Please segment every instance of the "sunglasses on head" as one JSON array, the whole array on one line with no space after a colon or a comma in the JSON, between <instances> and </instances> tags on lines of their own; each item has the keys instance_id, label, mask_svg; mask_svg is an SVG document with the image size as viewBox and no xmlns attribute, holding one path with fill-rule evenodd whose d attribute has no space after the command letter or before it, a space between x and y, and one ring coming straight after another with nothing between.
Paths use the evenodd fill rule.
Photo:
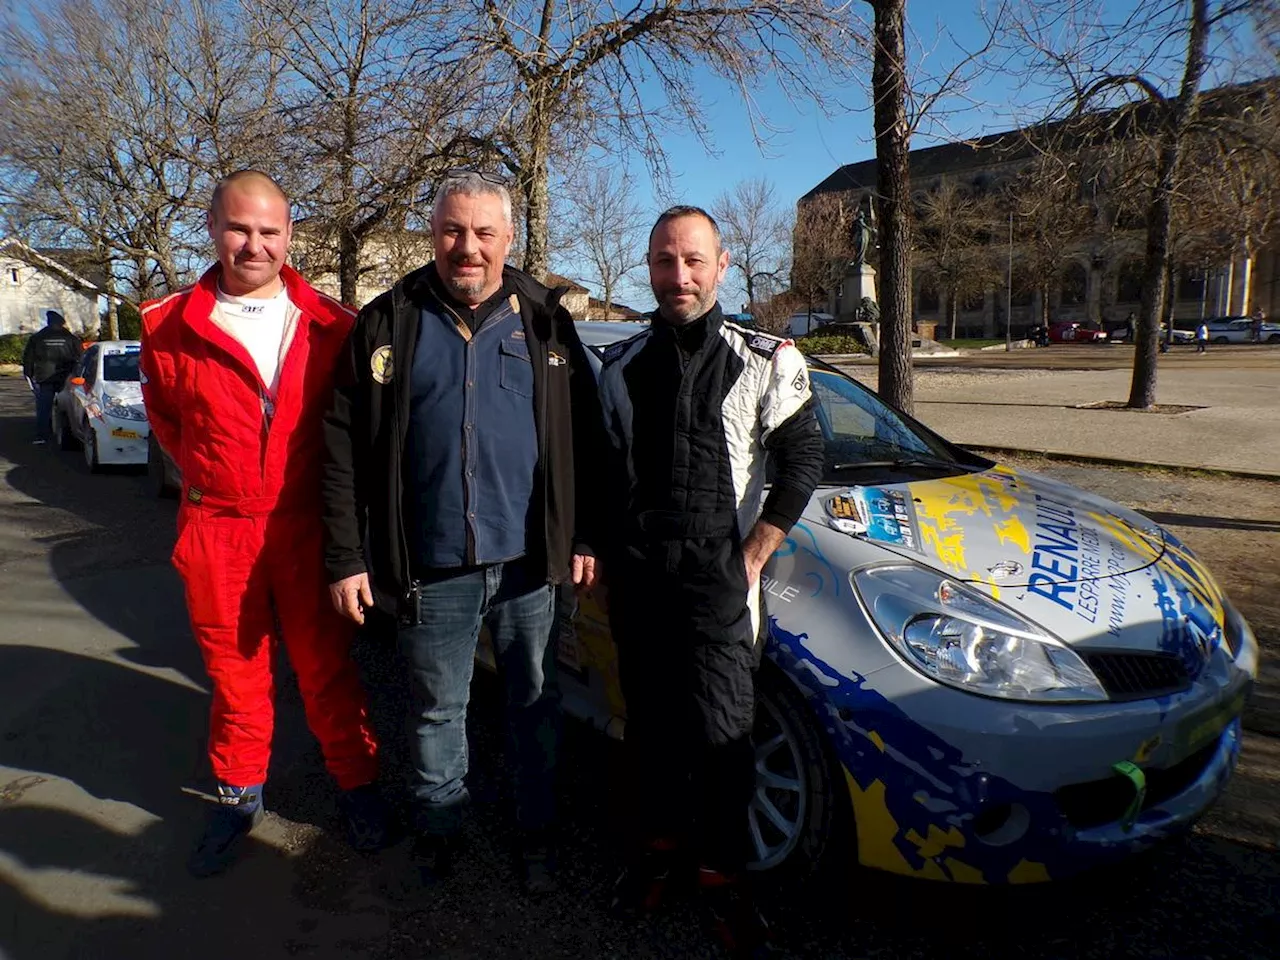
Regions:
<instances>
[{"instance_id":1,"label":"sunglasses on head","mask_svg":"<svg viewBox=\"0 0 1280 960\"><path fill-rule=\"evenodd\" d=\"M509 183L508 177L476 169L464 168L453 168L444 173L442 180L446 181L474 176L479 178L486 182L507 187Z\"/></svg>"}]
</instances>

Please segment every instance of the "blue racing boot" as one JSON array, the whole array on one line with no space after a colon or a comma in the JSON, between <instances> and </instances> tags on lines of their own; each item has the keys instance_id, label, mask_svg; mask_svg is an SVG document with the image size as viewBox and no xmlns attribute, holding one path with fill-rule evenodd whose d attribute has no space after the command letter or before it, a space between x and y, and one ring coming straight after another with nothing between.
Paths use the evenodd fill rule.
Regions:
<instances>
[{"instance_id":1,"label":"blue racing boot","mask_svg":"<svg viewBox=\"0 0 1280 960\"><path fill-rule=\"evenodd\" d=\"M197 877L208 877L222 872L234 861L239 844L261 820L264 813L261 800L262 784L240 788L218 783L218 804L209 812L203 834L187 863L188 872Z\"/></svg>"}]
</instances>

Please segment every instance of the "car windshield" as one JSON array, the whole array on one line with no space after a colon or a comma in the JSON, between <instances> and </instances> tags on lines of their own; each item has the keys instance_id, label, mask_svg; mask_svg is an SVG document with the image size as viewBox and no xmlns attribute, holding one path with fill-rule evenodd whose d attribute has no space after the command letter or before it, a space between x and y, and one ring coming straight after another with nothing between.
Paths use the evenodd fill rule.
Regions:
<instances>
[{"instance_id":1,"label":"car windshield","mask_svg":"<svg viewBox=\"0 0 1280 960\"><path fill-rule=\"evenodd\" d=\"M817 405L817 415L825 445L824 483L865 482L864 475L877 472L944 474L957 474L981 468L979 464L969 464L957 459L948 446L884 404L866 388L834 370L811 368L811 386Z\"/></svg>"},{"instance_id":2,"label":"car windshield","mask_svg":"<svg viewBox=\"0 0 1280 960\"><path fill-rule=\"evenodd\" d=\"M135 352L106 354L103 358L103 379L107 381L139 381L139 353Z\"/></svg>"}]
</instances>

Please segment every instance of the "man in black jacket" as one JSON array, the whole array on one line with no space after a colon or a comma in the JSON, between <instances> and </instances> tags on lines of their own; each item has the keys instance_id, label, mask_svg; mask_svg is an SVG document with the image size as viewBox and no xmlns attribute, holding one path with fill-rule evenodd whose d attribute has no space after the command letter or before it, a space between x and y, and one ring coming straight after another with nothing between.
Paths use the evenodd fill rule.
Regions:
<instances>
[{"instance_id":1,"label":"man in black jacket","mask_svg":"<svg viewBox=\"0 0 1280 960\"><path fill-rule=\"evenodd\" d=\"M593 372L559 295L504 264L514 233L507 188L485 175L467 173L446 179L436 196L432 218L435 261L409 274L359 313L325 427L328 460L322 477L328 538L326 561L335 606L358 623L374 603L399 616L399 645L410 669L415 860L427 883L442 878L452 868L467 791L466 711L477 639L482 623L488 626L507 697L508 761L513 768L521 868L532 892L551 885L554 757L558 714L553 682L555 585L570 580L582 590L594 585L595 466L606 443Z\"/></svg>"},{"instance_id":2,"label":"man in black jacket","mask_svg":"<svg viewBox=\"0 0 1280 960\"><path fill-rule=\"evenodd\" d=\"M617 883L614 906L629 911L656 907L670 873L691 853L717 929L734 953L749 954L764 941L767 928L745 892L747 809L754 788L753 677L768 626L761 621L760 572L806 506L821 474L823 455L804 358L793 343L725 321L716 293L730 261L713 218L697 207L674 207L661 215L651 234L648 255L651 283L658 305L647 331L606 349L601 377L601 401L617 457L610 492L621 516L608 554L610 623L619 651L637 835L632 862ZM766 458L774 464L771 487L765 495Z\"/></svg>"},{"instance_id":3,"label":"man in black jacket","mask_svg":"<svg viewBox=\"0 0 1280 960\"><path fill-rule=\"evenodd\" d=\"M57 311L49 310L46 316L46 326L29 338L24 348L23 359L23 373L34 394L36 407L36 433L35 444L44 445L50 439L55 396L62 388L81 355L82 347L80 339L67 330L65 318Z\"/></svg>"}]
</instances>

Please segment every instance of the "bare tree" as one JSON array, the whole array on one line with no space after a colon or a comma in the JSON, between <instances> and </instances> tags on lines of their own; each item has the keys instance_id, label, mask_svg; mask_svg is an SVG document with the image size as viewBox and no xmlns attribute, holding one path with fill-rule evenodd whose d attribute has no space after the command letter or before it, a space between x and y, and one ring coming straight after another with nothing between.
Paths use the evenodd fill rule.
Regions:
<instances>
[{"instance_id":1,"label":"bare tree","mask_svg":"<svg viewBox=\"0 0 1280 960\"><path fill-rule=\"evenodd\" d=\"M918 198L916 206L917 229L915 234L916 248L925 258L946 298L950 338L956 339L959 304L975 296L981 296L1000 276L987 243L998 214L993 197L964 188L948 178Z\"/></svg>"},{"instance_id":2,"label":"bare tree","mask_svg":"<svg viewBox=\"0 0 1280 960\"><path fill-rule=\"evenodd\" d=\"M773 186L763 176L739 182L716 198L710 211L718 222L725 247L731 254L731 266L742 274L748 304L754 305L761 297L757 297L757 280L764 279L767 289L773 287L786 272L786 246L788 227L786 216L778 204Z\"/></svg>"},{"instance_id":3,"label":"bare tree","mask_svg":"<svg viewBox=\"0 0 1280 960\"><path fill-rule=\"evenodd\" d=\"M740 91L758 135L767 134L767 119L757 111L750 93L763 82L775 84L789 95L824 105L852 65L852 29L845 0L647 0L623 4L611 0L559 3L555 0L472 0L457 7L458 49L490 78L510 106L503 126L493 138L526 201L524 268L537 277L546 272L550 166L557 149L592 145L608 151L633 150L661 177L667 168L661 137L670 129L692 130L709 144L700 70L709 70Z\"/></svg>"},{"instance_id":4,"label":"bare tree","mask_svg":"<svg viewBox=\"0 0 1280 960\"><path fill-rule=\"evenodd\" d=\"M811 316L816 304L823 303L842 281L845 268L853 256L852 231L858 205L856 196L850 193L822 193L802 201L798 206L792 237L791 289L799 305Z\"/></svg>"},{"instance_id":5,"label":"bare tree","mask_svg":"<svg viewBox=\"0 0 1280 960\"><path fill-rule=\"evenodd\" d=\"M299 205L306 214L311 260L322 270L320 251L331 250L342 300L355 303L361 268L361 250L368 236L426 210L431 188L445 170L481 153L472 131L484 128L483 112L489 104L476 72L449 55L439 36L446 22L440 5L424 0L264 0L244 7L282 71L279 86L280 110L284 123L278 169L293 184Z\"/></svg>"},{"instance_id":6,"label":"bare tree","mask_svg":"<svg viewBox=\"0 0 1280 960\"><path fill-rule=\"evenodd\" d=\"M1060 84L1057 109L1077 116L1093 113L1111 133L1119 135L1141 124L1157 144L1143 218L1146 230L1141 305L1137 324L1135 359L1128 406L1147 409L1155 402L1159 328L1168 294L1174 209L1184 150L1198 118L1201 86L1214 54L1213 38L1225 39L1245 24L1250 4L1239 0L1148 0L1117 14L1100 0L1029 0L1011 26L1011 38L1040 82Z\"/></svg>"},{"instance_id":7,"label":"bare tree","mask_svg":"<svg viewBox=\"0 0 1280 960\"><path fill-rule=\"evenodd\" d=\"M63 1L3 24L0 78L0 191L8 224L18 232L94 249L111 279L119 271L139 298L182 285L203 245L203 214L212 180L220 164L239 165L254 158L262 110L261 91L271 86L263 60L213 1L178 4L169 0L97 0L87 3Z\"/></svg>"},{"instance_id":8,"label":"bare tree","mask_svg":"<svg viewBox=\"0 0 1280 960\"><path fill-rule=\"evenodd\" d=\"M605 168L594 168L583 172L566 194L571 198L576 247L590 268L591 276L587 278L598 286L604 306L604 318L609 318L618 284L644 262L644 212L634 198L635 182L627 170L620 172Z\"/></svg>"},{"instance_id":9,"label":"bare tree","mask_svg":"<svg viewBox=\"0 0 1280 960\"><path fill-rule=\"evenodd\" d=\"M876 197L880 236L878 395L908 414L914 409L910 346L912 310L911 295L912 208L909 157L912 137L925 122L943 120L947 99L961 96L967 85L984 70L984 57L991 48L1004 17L1003 1L995 9L983 43L973 50L964 50L939 72L928 70L927 56L919 55L909 62L906 0L866 0L872 11L871 84L877 164Z\"/></svg>"},{"instance_id":10,"label":"bare tree","mask_svg":"<svg viewBox=\"0 0 1280 960\"><path fill-rule=\"evenodd\" d=\"M1049 325L1052 294L1068 264L1074 262L1083 242L1095 232L1096 213L1088 198L1089 166L1080 152L1065 147L1053 150L1043 150L1020 172L1007 191L1006 201L1013 216L1013 233L1019 249L1020 273L1039 295L1041 325Z\"/></svg>"}]
</instances>

